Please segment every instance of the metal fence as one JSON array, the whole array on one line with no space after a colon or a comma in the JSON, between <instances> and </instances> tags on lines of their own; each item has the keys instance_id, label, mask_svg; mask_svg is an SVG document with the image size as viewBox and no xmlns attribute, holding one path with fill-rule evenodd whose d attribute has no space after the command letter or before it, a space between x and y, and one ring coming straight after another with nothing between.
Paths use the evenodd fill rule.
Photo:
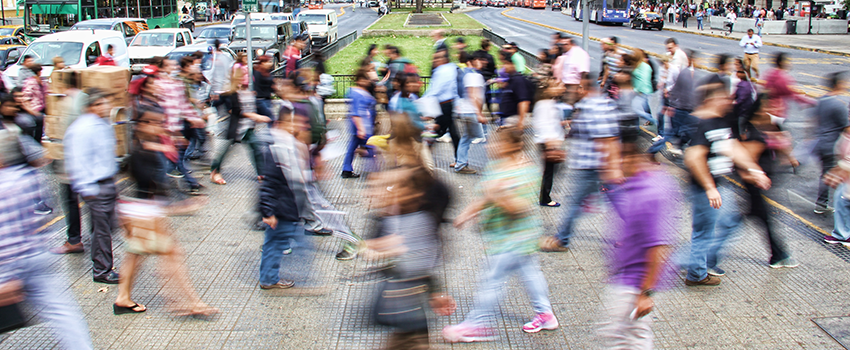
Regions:
<instances>
[{"instance_id":1,"label":"metal fence","mask_svg":"<svg viewBox=\"0 0 850 350\"><path fill-rule=\"evenodd\" d=\"M339 38L334 42L319 49L299 60L299 66L305 66L312 62L316 56L315 53L320 53L325 60L330 58L344 48L353 42L358 38L358 31L354 31L344 36ZM285 72L285 65L281 65L279 68L272 72L273 75L279 77L283 76Z\"/></svg>"},{"instance_id":2,"label":"metal fence","mask_svg":"<svg viewBox=\"0 0 850 350\"><path fill-rule=\"evenodd\" d=\"M482 33L484 38L486 38L491 41L491 43L500 47L508 43L506 39L500 35L493 32L485 28ZM522 55L526 62L527 68L532 69L539 65L539 60L536 54L530 52L524 49L520 48L518 52Z\"/></svg>"},{"instance_id":3,"label":"metal fence","mask_svg":"<svg viewBox=\"0 0 850 350\"><path fill-rule=\"evenodd\" d=\"M354 75L333 75L334 79L334 85L335 91L334 95L328 97L330 98L344 98L347 93L349 88L355 86ZM421 79L423 84L421 92L427 90L428 85L430 81L430 77L424 75Z\"/></svg>"}]
</instances>

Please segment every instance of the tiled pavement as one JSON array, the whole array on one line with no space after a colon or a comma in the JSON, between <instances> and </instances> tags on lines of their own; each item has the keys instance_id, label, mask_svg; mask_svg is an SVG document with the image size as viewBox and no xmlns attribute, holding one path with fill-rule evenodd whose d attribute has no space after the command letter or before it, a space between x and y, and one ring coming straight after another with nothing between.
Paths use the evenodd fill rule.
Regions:
<instances>
[{"instance_id":1,"label":"tiled pavement","mask_svg":"<svg viewBox=\"0 0 850 350\"><path fill-rule=\"evenodd\" d=\"M157 276L157 257L145 261L134 291L135 300L151 308L145 314L114 316L110 312L117 288L97 292L103 285L91 282L90 261L86 255L52 256L54 269L71 281L71 288L84 312L96 349L377 349L383 344L388 330L371 324L369 310L377 280L367 270L373 264L360 259L341 263L332 258L342 245L338 239L309 237L318 251L309 270L302 249L284 259L284 276L300 275L296 282L319 281L325 293L272 292L259 290L257 280L262 232L249 229L257 186L243 146L236 145L224 166L227 186L213 186L204 178L211 203L193 216L173 218L174 229L186 253L191 279L203 299L223 312L212 320L172 317L166 310L167 290ZM849 315L850 309L846 296L850 280L846 249L825 246L817 232L781 210L772 210L775 226L802 265L795 269L770 270L767 266L768 250L760 226L750 220L734 239L723 265L728 274L718 288L685 288L680 274L673 275L668 288L657 295L657 309L651 314L656 348L672 349L841 349L839 345L809 320L814 317ZM470 307L478 281L487 262L478 232L472 227L459 230L443 225L445 255L440 277L458 303L458 311L450 317L431 316L431 336L435 349L599 349L595 331L601 315L606 273L606 238L611 234L613 214L607 211L587 214L579 221L573 247L568 253L541 254L541 264L549 284L552 303L562 326L558 331L529 335L519 329L533 314L524 290L515 279L509 282L497 321L498 340L494 343L450 345L441 340L438 329L460 321ZM334 176L320 184L327 199L339 209L348 212L347 221L356 232L365 233L367 204L360 199L366 180L344 180ZM450 144L439 143L434 154L439 176L451 184L455 197L447 216L452 217L473 198L477 175L456 175L448 171ZM57 349L47 324L41 323L0 337L0 349ZM676 253L687 251L691 208L684 195L670 218L677 231ZM569 171L560 172L552 196L565 202L572 183ZM553 232L566 208L541 208L547 232ZM60 244L65 236L63 219L49 227L51 247ZM485 164L483 144L473 146L472 166L481 169ZM672 166L666 166L685 186L684 172ZM116 234L116 260L122 258L120 234ZM342 157L331 160L330 169L339 169ZM333 122L333 127L343 127L342 122ZM778 187L794 185L781 182Z\"/></svg>"}]
</instances>

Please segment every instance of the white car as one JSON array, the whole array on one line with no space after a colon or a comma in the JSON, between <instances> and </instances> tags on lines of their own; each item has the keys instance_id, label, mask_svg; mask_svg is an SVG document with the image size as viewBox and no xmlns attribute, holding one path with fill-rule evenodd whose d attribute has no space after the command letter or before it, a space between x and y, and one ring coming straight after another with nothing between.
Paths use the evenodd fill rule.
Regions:
<instances>
[{"instance_id":1,"label":"white car","mask_svg":"<svg viewBox=\"0 0 850 350\"><path fill-rule=\"evenodd\" d=\"M257 21L261 21L272 20L272 17L270 13L250 13L250 18L252 22ZM239 14L234 16L231 22L231 28L237 25L245 23L245 18L244 14Z\"/></svg>"},{"instance_id":2,"label":"white car","mask_svg":"<svg viewBox=\"0 0 850 350\"><path fill-rule=\"evenodd\" d=\"M122 32L111 30L75 30L46 35L38 38L28 46L22 57L29 55L43 66L41 76L46 78L50 76L53 70L53 58L60 55L68 68L83 68L94 65L97 58L107 51L109 45L114 46L114 59L117 66L130 67L127 44ZM11 89L17 86L17 78L21 68L22 59L15 64L10 66L3 72L2 77L7 89Z\"/></svg>"},{"instance_id":3,"label":"white car","mask_svg":"<svg viewBox=\"0 0 850 350\"><path fill-rule=\"evenodd\" d=\"M193 44L194 40L190 31L185 28L162 28L145 31L136 35L128 48L131 65L131 70L134 74L142 71L144 67L148 64L150 59L156 56L165 56L174 49Z\"/></svg>"}]
</instances>

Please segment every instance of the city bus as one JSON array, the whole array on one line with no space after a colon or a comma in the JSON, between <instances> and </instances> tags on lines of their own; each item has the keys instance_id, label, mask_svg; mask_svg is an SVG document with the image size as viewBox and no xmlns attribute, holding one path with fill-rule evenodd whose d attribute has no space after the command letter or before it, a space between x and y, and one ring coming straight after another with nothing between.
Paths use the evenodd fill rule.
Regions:
<instances>
[{"instance_id":1,"label":"city bus","mask_svg":"<svg viewBox=\"0 0 850 350\"><path fill-rule=\"evenodd\" d=\"M611 23L621 24L628 23L630 19L628 13L631 0L587 0L590 13L589 20L598 24ZM572 15L575 20L582 20L582 0L571 0L571 7Z\"/></svg>"},{"instance_id":2,"label":"city bus","mask_svg":"<svg viewBox=\"0 0 850 350\"><path fill-rule=\"evenodd\" d=\"M177 0L26 0L24 8L24 26L28 35L39 36L59 31L67 30L77 22L91 19L120 17L145 18L150 29L161 28L175 28L179 27L180 14L177 7Z\"/></svg>"}]
</instances>

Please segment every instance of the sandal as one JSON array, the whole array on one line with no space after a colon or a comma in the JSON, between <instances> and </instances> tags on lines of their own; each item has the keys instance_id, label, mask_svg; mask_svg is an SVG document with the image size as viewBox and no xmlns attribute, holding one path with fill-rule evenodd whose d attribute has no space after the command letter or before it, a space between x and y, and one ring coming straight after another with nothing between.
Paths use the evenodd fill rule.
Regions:
<instances>
[{"instance_id":1,"label":"sandal","mask_svg":"<svg viewBox=\"0 0 850 350\"><path fill-rule=\"evenodd\" d=\"M212 172L210 176L211 176L211 181L213 184L222 185L226 185L226 181L223 178L220 173L216 172Z\"/></svg>"},{"instance_id":2,"label":"sandal","mask_svg":"<svg viewBox=\"0 0 850 350\"><path fill-rule=\"evenodd\" d=\"M214 315L220 313L219 309L209 306L205 304L201 304L192 308L186 309L181 309L175 310L175 315L180 316L195 316L206 317Z\"/></svg>"},{"instance_id":3,"label":"sandal","mask_svg":"<svg viewBox=\"0 0 850 350\"><path fill-rule=\"evenodd\" d=\"M126 306L120 306L116 304L113 304L113 311L114 315L119 315L129 313L141 313L146 311L148 309L143 305L139 305L141 304L134 303L134 305L125 307ZM140 310L136 310L136 308L143 308Z\"/></svg>"},{"instance_id":4,"label":"sandal","mask_svg":"<svg viewBox=\"0 0 850 350\"><path fill-rule=\"evenodd\" d=\"M547 203L540 203L539 202L540 206L551 207L560 207L561 205L561 204L555 201L551 201Z\"/></svg>"}]
</instances>

